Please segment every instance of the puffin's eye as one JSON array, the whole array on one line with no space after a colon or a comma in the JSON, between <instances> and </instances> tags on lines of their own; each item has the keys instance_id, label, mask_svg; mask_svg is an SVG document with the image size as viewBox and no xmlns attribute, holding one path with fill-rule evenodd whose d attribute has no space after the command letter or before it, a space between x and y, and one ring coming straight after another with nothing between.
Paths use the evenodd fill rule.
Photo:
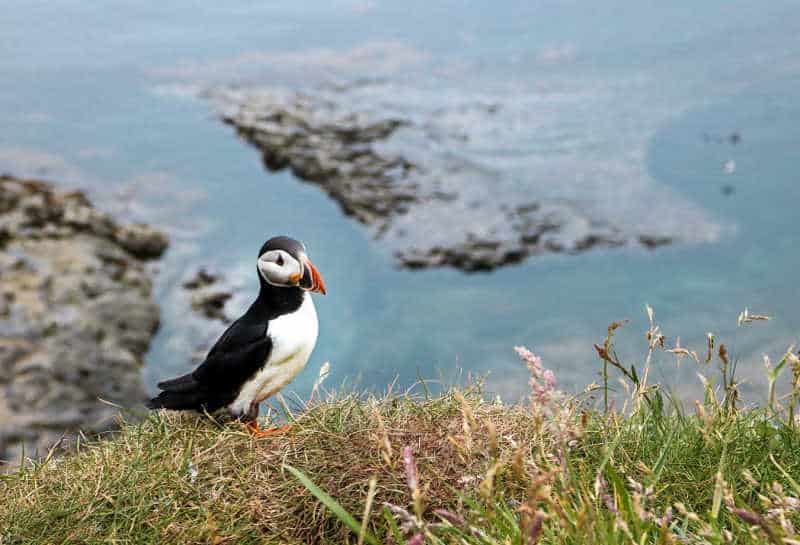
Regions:
<instances>
[{"instance_id":1,"label":"puffin's eye","mask_svg":"<svg viewBox=\"0 0 800 545\"><path fill-rule=\"evenodd\" d=\"M284 260L281 254L279 254L277 258L276 263L279 266L283 266L284 264Z\"/></svg>"}]
</instances>

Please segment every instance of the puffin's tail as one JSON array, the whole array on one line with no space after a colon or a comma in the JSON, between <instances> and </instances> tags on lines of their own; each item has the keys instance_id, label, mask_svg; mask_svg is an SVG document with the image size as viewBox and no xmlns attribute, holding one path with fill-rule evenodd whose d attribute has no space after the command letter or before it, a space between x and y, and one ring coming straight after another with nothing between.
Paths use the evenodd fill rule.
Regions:
<instances>
[{"instance_id":1,"label":"puffin's tail","mask_svg":"<svg viewBox=\"0 0 800 545\"><path fill-rule=\"evenodd\" d=\"M147 403L147 407L151 409L157 409L162 408L174 410L200 410L206 399L207 393L200 383L190 373L185 375L169 380L158 383L158 387L163 390L157 397L153 398Z\"/></svg>"}]
</instances>

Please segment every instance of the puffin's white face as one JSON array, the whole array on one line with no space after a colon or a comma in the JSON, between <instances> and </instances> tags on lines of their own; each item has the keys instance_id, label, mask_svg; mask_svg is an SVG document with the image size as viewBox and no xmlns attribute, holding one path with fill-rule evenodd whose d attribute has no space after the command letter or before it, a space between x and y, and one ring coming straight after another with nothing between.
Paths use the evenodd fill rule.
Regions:
<instances>
[{"instance_id":1,"label":"puffin's white face","mask_svg":"<svg viewBox=\"0 0 800 545\"><path fill-rule=\"evenodd\" d=\"M302 278L304 269L303 264L290 254L283 250L272 250L266 252L259 257L257 265L259 272L266 282L274 286L291 287L298 286Z\"/></svg>"}]
</instances>

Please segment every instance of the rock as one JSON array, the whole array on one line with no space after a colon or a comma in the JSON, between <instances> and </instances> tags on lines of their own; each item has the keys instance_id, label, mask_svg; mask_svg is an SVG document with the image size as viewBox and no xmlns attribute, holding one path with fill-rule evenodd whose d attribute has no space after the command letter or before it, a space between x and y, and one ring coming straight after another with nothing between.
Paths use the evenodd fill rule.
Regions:
<instances>
[{"instance_id":1,"label":"rock","mask_svg":"<svg viewBox=\"0 0 800 545\"><path fill-rule=\"evenodd\" d=\"M664 245L672 244L672 240L670 237L666 237L648 236L643 235L639 237L640 243L645 247L649 249L654 249Z\"/></svg>"},{"instance_id":2,"label":"rock","mask_svg":"<svg viewBox=\"0 0 800 545\"><path fill-rule=\"evenodd\" d=\"M205 268L201 268L189 279L182 284L183 288L191 293L191 306L194 311L204 318L220 321L224 323L230 323L230 319L225 312L225 305L233 296L232 289L223 289L218 285L222 280L222 275L208 272Z\"/></svg>"},{"instance_id":3,"label":"rock","mask_svg":"<svg viewBox=\"0 0 800 545\"><path fill-rule=\"evenodd\" d=\"M125 225L117 227L113 232L114 239L126 250L133 255L142 259L150 259L160 257L168 246L168 239L165 234L145 224L135 224L131 225Z\"/></svg>"},{"instance_id":4,"label":"rock","mask_svg":"<svg viewBox=\"0 0 800 545\"><path fill-rule=\"evenodd\" d=\"M198 312L203 316L209 319L219 320L228 324L230 320L225 313L225 305L234 295L226 292L214 292L212 293L203 293L193 296L191 304L193 309Z\"/></svg>"},{"instance_id":5,"label":"rock","mask_svg":"<svg viewBox=\"0 0 800 545\"><path fill-rule=\"evenodd\" d=\"M142 359L159 324L159 310L152 297L151 279L143 261L161 255L168 244L165 235L145 225L123 226L94 208L82 193L58 191L47 183L4 176L0 178L0 366L0 467L13 468L24 451L25 458L43 456L57 443L66 448L77 431L90 434L112 429L119 410L110 403L131 407L147 399L141 378Z\"/></svg>"},{"instance_id":6,"label":"rock","mask_svg":"<svg viewBox=\"0 0 800 545\"><path fill-rule=\"evenodd\" d=\"M375 152L370 144L388 137L405 122L393 119L380 120L371 123L354 116L328 118L320 114L318 103L299 98L288 104L277 104L265 111L244 108L236 115L225 117L225 121L236 126L241 135L262 150L264 165L271 170L290 168L300 178L317 184L342 205L344 211L366 224L376 223L402 210L404 204L417 199L413 188L404 188L396 171L402 172L413 167L399 157L387 157Z\"/></svg>"},{"instance_id":7,"label":"rock","mask_svg":"<svg viewBox=\"0 0 800 545\"><path fill-rule=\"evenodd\" d=\"M203 268L202 268L197 271L193 277L183 283L182 285L185 289L192 290L208 287L217 282L220 278L219 274L212 273Z\"/></svg>"},{"instance_id":8,"label":"rock","mask_svg":"<svg viewBox=\"0 0 800 545\"><path fill-rule=\"evenodd\" d=\"M270 89L253 91L219 90L210 95L221 105L223 121L235 127L239 135L261 151L265 167L271 170L290 169L299 178L320 187L341 206L343 211L371 229L376 237L395 247L393 253L401 266L412 269L447 266L467 271L486 271L521 261L532 255L547 253L577 253L600 247L609 248L638 243L648 248L671 242L672 238L653 233L630 232L589 214L588 207L562 199L536 200L517 206L516 199L503 202L497 189L501 184L507 189L517 184L504 173L470 162L468 153L452 152L469 139L463 134L448 135L453 146L442 146L440 131L429 122L418 124L390 112L358 111L359 103L335 90L310 94ZM483 108L487 115L496 114L497 108Z\"/></svg>"}]
</instances>

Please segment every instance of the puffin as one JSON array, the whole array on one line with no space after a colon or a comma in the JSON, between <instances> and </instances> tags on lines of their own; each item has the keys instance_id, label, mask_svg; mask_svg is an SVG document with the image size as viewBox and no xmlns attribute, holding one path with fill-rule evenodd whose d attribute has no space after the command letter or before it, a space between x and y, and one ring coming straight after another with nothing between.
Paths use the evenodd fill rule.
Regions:
<instances>
[{"instance_id":1,"label":"puffin","mask_svg":"<svg viewBox=\"0 0 800 545\"><path fill-rule=\"evenodd\" d=\"M211 348L203 362L190 373L157 384L161 392L147 403L150 409L189 410L212 413L224 408L236 420L244 422L253 435L260 436L282 431L287 428L260 430L258 424L259 404L285 387L305 366L316 344L318 333L318 320L311 293L327 294L324 280L307 255L304 244L286 235L268 239L260 249L256 266L260 285L259 295L245 313L231 324Z\"/></svg>"}]
</instances>

